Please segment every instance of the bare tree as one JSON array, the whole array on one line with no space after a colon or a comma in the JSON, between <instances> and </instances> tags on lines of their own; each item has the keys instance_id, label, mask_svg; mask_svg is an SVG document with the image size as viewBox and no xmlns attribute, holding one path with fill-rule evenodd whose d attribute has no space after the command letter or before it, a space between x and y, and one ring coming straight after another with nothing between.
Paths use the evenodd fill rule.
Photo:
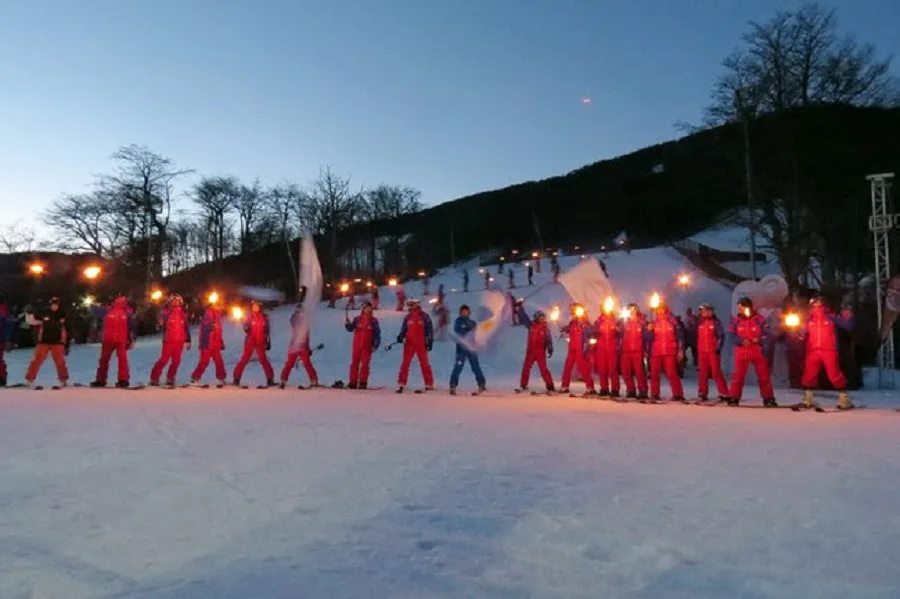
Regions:
<instances>
[{"instance_id":1,"label":"bare tree","mask_svg":"<svg viewBox=\"0 0 900 599\"><path fill-rule=\"evenodd\" d=\"M707 119L712 125L741 117L739 109L751 110L752 114L781 111L790 108L819 103L837 103L870 106L896 105L900 99L898 81L889 74L890 59L879 59L870 44L861 44L851 37L839 37L836 11L823 9L819 4L811 3L792 11L781 11L765 23L751 22L749 31L742 37L743 45L723 62L725 69L714 87L711 104L707 110ZM734 100L739 91L745 96L741 107L737 107Z\"/></svg>"},{"instance_id":2,"label":"bare tree","mask_svg":"<svg viewBox=\"0 0 900 599\"><path fill-rule=\"evenodd\" d=\"M329 264L334 277L338 254L338 234L340 230L347 227L357 221L361 215L361 209L363 205L362 194L351 190L350 179L338 176L328 166L320 170L319 176L311 185L306 194L305 211L307 222L313 232L329 240L328 250Z\"/></svg>"},{"instance_id":3,"label":"bare tree","mask_svg":"<svg viewBox=\"0 0 900 599\"><path fill-rule=\"evenodd\" d=\"M247 252L258 247L258 241L254 236L256 224L266 218L267 199L258 179L251 186L241 185L236 202L239 226L239 241L241 253Z\"/></svg>"},{"instance_id":4,"label":"bare tree","mask_svg":"<svg viewBox=\"0 0 900 599\"><path fill-rule=\"evenodd\" d=\"M411 187L382 184L365 192L365 203L367 207L369 219L373 221L388 220L397 218L420 211L422 207L420 191ZM369 261L369 270L373 273L376 269L376 258L379 242L382 248L385 267L389 265L399 266L402 262L399 237L393 235L379 241L375 236L374 232L370 232L368 253Z\"/></svg>"},{"instance_id":5,"label":"bare tree","mask_svg":"<svg viewBox=\"0 0 900 599\"><path fill-rule=\"evenodd\" d=\"M191 198L198 207L209 232L212 242L212 260L219 260L225 256L229 239L230 224L227 220L228 215L234 211L237 206L241 196L242 188L238 180L233 177L203 177L194 187Z\"/></svg>"},{"instance_id":6,"label":"bare tree","mask_svg":"<svg viewBox=\"0 0 900 599\"><path fill-rule=\"evenodd\" d=\"M33 251L38 244L38 236L34 229L20 220L11 224L0 227L0 246L5 252L10 253L26 252Z\"/></svg>"},{"instance_id":7,"label":"bare tree","mask_svg":"<svg viewBox=\"0 0 900 599\"><path fill-rule=\"evenodd\" d=\"M41 217L42 222L57 234L58 238L57 244L60 248L73 251L86 251L109 257L117 257L122 249L121 245L120 228L115 212L115 207L108 204L107 199L103 194L96 192L82 195L66 194L55 200Z\"/></svg>"}]
</instances>

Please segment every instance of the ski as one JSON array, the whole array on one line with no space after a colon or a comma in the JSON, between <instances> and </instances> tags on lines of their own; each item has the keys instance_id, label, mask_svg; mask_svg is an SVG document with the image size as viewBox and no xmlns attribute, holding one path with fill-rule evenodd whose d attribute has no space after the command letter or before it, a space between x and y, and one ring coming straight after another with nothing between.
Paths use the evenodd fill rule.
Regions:
<instances>
[{"instance_id":1,"label":"ski","mask_svg":"<svg viewBox=\"0 0 900 599\"><path fill-rule=\"evenodd\" d=\"M7 385L6 388L24 388L28 386L24 383L17 383L15 384Z\"/></svg>"},{"instance_id":2,"label":"ski","mask_svg":"<svg viewBox=\"0 0 900 599\"><path fill-rule=\"evenodd\" d=\"M552 391L547 390L542 392L538 391L531 391L530 394L532 396L554 396L556 393Z\"/></svg>"},{"instance_id":3,"label":"ski","mask_svg":"<svg viewBox=\"0 0 900 599\"><path fill-rule=\"evenodd\" d=\"M72 385L73 387L84 388L100 389L111 390L137 390L144 389L147 385L138 385L126 387L111 386L95 387L88 384L76 383Z\"/></svg>"},{"instance_id":4,"label":"ski","mask_svg":"<svg viewBox=\"0 0 900 599\"><path fill-rule=\"evenodd\" d=\"M836 407L826 408L817 404L811 407L807 407L802 404L796 404L795 406L791 406L792 411L798 412L812 410L818 413L835 413L850 412L861 409L866 409L866 405L862 404L855 405L853 408L845 409L841 409Z\"/></svg>"},{"instance_id":5,"label":"ski","mask_svg":"<svg viewBox=\"0 0 900 599\"><path fill-rule=\"evenodd\" d=\"M719 407L726 408L749 409L770 410L787 409L795 409L803 404L781 404L774 406L766 406L762 404L747 404L729 405L727 402L711 401L707 403L696 403L691 405L710 407Z\"/></svg>"}]
</instances>

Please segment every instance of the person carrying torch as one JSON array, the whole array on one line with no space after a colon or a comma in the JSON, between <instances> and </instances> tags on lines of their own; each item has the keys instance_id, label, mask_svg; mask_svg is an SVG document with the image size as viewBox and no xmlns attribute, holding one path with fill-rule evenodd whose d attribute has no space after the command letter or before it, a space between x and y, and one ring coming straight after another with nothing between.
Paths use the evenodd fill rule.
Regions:
<instances>
[{"instance_id":1,"label":"person carrying torch","mask_svg":"<svg viewBox=\"0 0 900 599\"><path fill-rule=\"evenodd\" d=\"M644 362L645 350L647 342L647 322L636 303L630 303L623 311L617 326L618 330L621 374L626 388L626 397L632 399L646 399L648 392L647 376Z\"/></svg>"},{"instance_id":2,"label":"person carrying torch","mask_svg":"<svg viewBox=\"0 0 900 599\"><path fill-rule=\"evenodd\" d=\"M698 307L699 317L696 327L696 348L698 360L698 400L703 401L708 400L708 388L709 378L712 377L717 387L719 401L727 401L728 389L721 367L721 350L723 346L725 336L724 327L711 305L704 303Z\"/></svg>"},{"instance_id":3,"label":"person carrying torch","mask_svg":"<svg viewBox=\"0 0 900 599\"><path fill-rule=\"evenodd\" d=\"M658 294L654 293L650 302L656 318L647 325L648 336L650 344L650 395L653 400L658 401L661 393L660 386L662 372L666 374L672 393L672 401L685 401L683 394L683 389L677 366L683 355L683 330L674 316Z\"/></svg>"},{"instance_id":4,"label":"person carrying torch","mask_svg":"<svg viewBox=\"0 0 900 599\"><path fill-rule=\"evenodd\" d=\"M769 328L767 320L754 309L752 299L743 296L738 302L738 314L733 317L729 329L729 335L735 346L734 365L729 395L725 402L732 406L738 406L741 400L745 378L750 365L754 366L764 407L777 407L769 368L763 350L769 337Z\"/></svg>"},{"instance_id":5,"label":"person carrying torch","mask_svg":"<svg viewBox=\"0 0 900 599\"><path fill-rule=\"evenodd\" d=\"M594 370L598 376L600 389L598 394L602 397L618 398L620 390L619 371L618 365L619 355L619 332L617 319L615 313L615 299L607 296L602 307L602 312L594 323L594 337L596 341L593 347L593 358Z\"/></svg>"},{"instance_id":6,"label":"person carrying torch","mask_svg":"<svg viewBox=\"0 0 900 599\"><path fill-rule=\"evenodd\" d=\"M561 392L568 393L572 370L576 365L586 387L585 397L597 396L591 373L591 367L588 357L588 350L592 331L584 308L580 303L575 303L570 306L571 321L560 329L562 333L568 335L569 344L562 375Z\"/></svg>"},{"instance_id":7,"label":"person carrying torch","mask_svg":"<svg viewBox=\"0 0 900 599\"><path fill-rule=\"evenodd\" d=\"M814 408L814 389L818 387L818 381L820 370L824 369L831 384L838 392L838 410L849 410L855 407L850 400L846 390L847 380L839 365L839 358L837 329L852 330L852 317L834 314L827 309L821 297L812 297L810 301L810 311L805 323L800 324L798 316L790 314L785 317L785 325L789 328L800 329L800 338L805 341L806 350L804 368L801 383L804 388L803 408Z\"/></svg>"}]
</instances>

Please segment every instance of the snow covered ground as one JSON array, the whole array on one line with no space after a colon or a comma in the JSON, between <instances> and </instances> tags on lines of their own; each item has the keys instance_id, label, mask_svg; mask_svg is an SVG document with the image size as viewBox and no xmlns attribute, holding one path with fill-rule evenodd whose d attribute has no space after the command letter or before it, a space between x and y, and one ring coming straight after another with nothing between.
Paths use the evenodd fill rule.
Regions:
<instances>
[{"instance_id":1,"label":"snow covered ground","mask_svg":"<svg viewBox=\"0 0 900 599\"><path fill-rule=\"evenodd\" d=\"M426 599L438 597L692 599L719 598L895 598L900 596L900 516L895 504L900 490L898 393L866 390L853 398L879 408L838 415L740 409L631 405L558 397L521 397L510 393L518 376L525 331L513 330L501 351L486 358L490 397L393 394L399 351L377 353L371 385L387 385L384 391L191 389L130 391L70 389L50 393L9 388L0 397L0 598L18 599L404 598ZM645 304L647 295L690 266L675 253L660 248L604 257L618 296ZM342 329L343 310L322 309L312 339L327 345L314 359L323 382L345 379L351 336ZM690 291L668 293L676 310L706 299L727 314L730 291L698 276ZM131 353L134 382L143 382L158 353L158 339L146 338ZM98 349L81 345L70 354L73 381L92 380ZM284 356L290 307L273 310L273 363L277 370ZM439 386L445 387L454 352L451 343L437 343L432 358ZM527 300L528 310L566 302L561 287L547 284ZM228 324L226 362L234 364L242 340L236 324ZM31 353L17 351L8 356L12 381L20 379ZM397 334L401 315L381 310L385 344ZM458 270L433 278L431 287L461 288ZM462 302L477 304L478 294L449 294L453 313ZM263 382L257 363L250 363L245 381ZM179 374L185 380L197 354L189 353ZM550 363L558 378L563 352L561 346ZM52 363L45 364L40 382L53 383ZM797 401L796 393L780 391L781 402ZM383 306L394 304L390 290L382 291ZM471 289L483 286L472 266ZM421 295L420 283L411 283L406 293ZM295 371L293 382L306 382L302 371Z\"/></svg>"}]
</instances>

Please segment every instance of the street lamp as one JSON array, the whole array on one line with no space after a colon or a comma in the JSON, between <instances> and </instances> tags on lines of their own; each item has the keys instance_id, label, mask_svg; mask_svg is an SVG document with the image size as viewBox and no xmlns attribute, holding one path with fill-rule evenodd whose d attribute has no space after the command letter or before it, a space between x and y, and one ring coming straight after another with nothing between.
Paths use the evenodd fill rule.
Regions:
<instances>
[{"instance_id":1,"label":"street lamp","mask_svg":"<svg viewBox=\"0 0 900 599\"><path fill-rule=\"evenodd\" d=\"M157 302L161 300L163 296L163 292L159 289L154 289L151 294L150 297L152 301Z\"/></svg>"},{"instance_id":2,"label":"street lamp","mask_svg":"<svg viewBox=\"0 0 900 599\"><path fill-rule=\"evenodd\" d=\"M94 280L98 278L102 271L101 267L94 265L86 267L83 271L83 273L86 278L90 280Z\"/></svg>"},{"instance_id":3,"label":"street lamp","mask_svg":"<svg viewBox=\"0 0 900 599\"><path fill-rule=\"evenodd\" d=\"M39 276L45 273L45 268L40 262L35 262L29 265L28 270L32 275Z\"/></svg>"}]
</instances>

